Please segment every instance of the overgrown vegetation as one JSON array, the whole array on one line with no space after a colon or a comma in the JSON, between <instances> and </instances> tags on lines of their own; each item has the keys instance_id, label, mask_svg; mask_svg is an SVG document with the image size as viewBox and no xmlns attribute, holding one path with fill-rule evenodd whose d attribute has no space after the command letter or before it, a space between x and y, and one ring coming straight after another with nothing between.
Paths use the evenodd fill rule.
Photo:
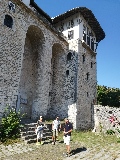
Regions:
<instances>
[{"instance_id":1,"label":"overgrown vegetation","mask_svg":"<svg viewBox=\"0 0 120 160\"><path fill-rule=\"evenodd\" d=\"M0 137L1 142L9 141L7 140L10 139L16 139L20 137L20 131L21 127L22 127L20 123L21 117L20 112L16 112L16 110L15 109L10 107L11 106L7 106L7 107L4 112L1 123L0 134L1 134Z\"/></svg>"},{"instance_id":2,"label":"overgrown vegetation","mask_svg":"<svg viewBox=\"0 0 120 160\"><path fill-rule=\"evenodd\" d=\"M107 106L107 105L111 107L120 107L120 89L118 88L112 88L104 86L98 85L97 88L97 103L103 106Z\"/></svg>"},{"instance_id":3,"label":"overgrown vegetation","mask_svg":"<svg viewBox=\"0 0 120 160\"><path fill-rule=\"evenodd\" d=\"M114 135L115 133L115 131L111 130L107 130L106 133L110 135Z\"/></svg>"}]
</instances>

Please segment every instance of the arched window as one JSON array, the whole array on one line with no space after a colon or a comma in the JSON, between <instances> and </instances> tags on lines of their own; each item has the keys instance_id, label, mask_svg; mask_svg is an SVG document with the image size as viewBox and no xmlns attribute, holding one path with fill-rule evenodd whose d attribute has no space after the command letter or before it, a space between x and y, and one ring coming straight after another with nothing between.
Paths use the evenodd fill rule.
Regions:
<instances>
[{"instance_id":1,"label":"arched window","mask_svg":"<svg viewBox=\"0 0 120 160\"><path fill-rule=\"evenodd\" d=\"M10 28L12 28L13 24L13 20L11 16L7 15L5 15L4 24L5 25Z\"/></svg>"},{"instance_id":2,"label":"arched window","mask_svg":"<svg viewBox=\"0 0 120 160\"><path fill-rule=\"evenodd\" d=\"M67 56L67 61L71 60L72 54L70 51Z\"/></svg>"}]
</instances>

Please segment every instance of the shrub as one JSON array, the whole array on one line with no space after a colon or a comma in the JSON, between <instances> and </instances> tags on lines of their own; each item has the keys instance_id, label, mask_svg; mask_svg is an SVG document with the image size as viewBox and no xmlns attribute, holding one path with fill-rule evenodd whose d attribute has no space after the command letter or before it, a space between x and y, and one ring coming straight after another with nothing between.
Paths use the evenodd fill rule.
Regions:
<instances>
[{"instance_id":1,"label":"shrub","mask_svg":"<svg viewBox=\"0 0 120 160\"><path fill-rule=\"evenodd\" d=\"M1 141L3 142L7 140L8 139L15 139L19 137L20 137L20 131L21 127L20 120L22 116L21 117L20 112L16 112L16 110L15 109L10 107L9 105L5 110L2 118L0 132L1 132L1 136L0 137L1 137Z\"/></svg>"},{"instance_id":2,"label":"shrub","mask_svg":"<svg viewBox=\"0 0 120 160\"><path fill-rule=\"evenodd\" d=\"M107 130L107 132L106 133L110 135L111 135L115 134L115 131L111 130Z\"/></svg>"}]
</instances>

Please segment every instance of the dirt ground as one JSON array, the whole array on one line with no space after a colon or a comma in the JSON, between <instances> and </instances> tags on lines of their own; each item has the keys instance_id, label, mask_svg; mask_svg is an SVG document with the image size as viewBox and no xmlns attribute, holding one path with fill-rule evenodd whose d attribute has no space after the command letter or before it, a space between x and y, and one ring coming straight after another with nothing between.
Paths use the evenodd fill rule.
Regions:
<instances>
[{"instance_id":1,"label":"dirt ground","mask_svg":"<svg viewBox=\"0 0 120 160\"><path fill-rule=\"evenodd\" d=\"M56 142L55 146L50 143L45 143L44 145L28 144L22 144L18 146L17 145L15 149L15 146L11 148L14 148L14 152L12 149L11 152L12 153L14 154L7 153L9 154L6 153L2 150L4 154L5 155L1 155L1 160L61 160L67 157L65 155L64 153L66 153L66 147L62 140L61 142ZM70 144L72 145L71 150L76 150L76 148L81 148L82 150L82 146L78 143L79 144ZM6 149L4 148L7 152L7 149L8 149L10 153L10 150L11 149L6 148ZM16 149L16 153L15 151Z\"/></svg>"},{"instance_id":2,"label":"dirt ground","mask_svg":"<svg viewBox=\"0 0 120 160\"><path fill-rule=\"evenodd\" d=\"M53 145L49 142L45 141L45 144L43 145L36 145L35 143L29 144L25 144L24 142L18 143L12 145L4 146L2 143L0 146L0 160L109 160L120 160L120 143L116 143L116 141L113 141L111 144L109 140L107 143L102 143L102 138L100 141L100 137L97 142L98 143L95 143L95 139L92 139L92 137L85 137L86 141L85 142L81 141L77 142L78 141L71 141L71 155L70 157L66 157L65 155L66 151L66 147L62 140L61 141L57 141L55 145ZM89 145L88 146L89 140L91 145ZM106 141L107 137L105 140Z\"/></svg>"}]
</instances>

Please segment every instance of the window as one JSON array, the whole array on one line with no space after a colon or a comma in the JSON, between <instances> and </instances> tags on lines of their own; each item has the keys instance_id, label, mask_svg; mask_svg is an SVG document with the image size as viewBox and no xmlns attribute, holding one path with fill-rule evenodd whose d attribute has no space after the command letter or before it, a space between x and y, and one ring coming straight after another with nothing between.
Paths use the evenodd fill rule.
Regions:
<instances>
[{"instance_id":1,"label":"window","mask_svg":"<svg viewBox=\"0 0 120 160\"><path fill-rule=\"evenodd\" d=\"M93 62L91 62L91 68L93 68Z\"/></svg>"},{"instance_id":2,"label":"window","mask_svg":"<svg viewBox=\"0 0 120 160\"><path fill-rule=\"evenodd\" d=\"M83 27L83 33L86 33L86 28L84 24Z\"/></svg>"},{"instance_id":3,"label":"window","mask_svg":"<svg viewBox=\"0 0 120 160\"><path fill-rule=\"evenodd\" d=\"M89 72L85 75L87 76L87 81L89 78Z\"/></svg>"},{"instance_id":4,"label":"window","mask_svg":"<svg viewBox=\"0 0 120 160\"><path fill-rule=\"evenodd\" d=\"M67 78L69 74L69 70L67 70L66 72Z\"/></svg>"},{"instance_id":5,"label":"window","mask_svg":"<svg viewBox=\"0 0 120 160\"><path fill-rule=\"evenodd\" d=\"M69 22L69 27L70 25L70 20Z\"/></svg>"},{"instance_id":6,"label":"window","mask_svg":"<svg viewBox=\"0 0 120 160\"><path fill-rule=\"evenodd\" d=\"M75 26L74 25L74 21L72 19L71 21L71 27Z\"/></svg>"},{"instance_id":7,"label":"window","mask_svg":"<svg viewBox=\"0 0 120 160\"><path fill-rule=\"evenodd\" d=\"M67 61L71 60L72 54L70 51L67 56Z\"/></svg>"},{"instance_id":8,"label":"window","mask_svg":"<svg viewBox=\"0 0 120 160\"><path fill-rule=\"evenodd\" d=\"M92 37L93 37L93 35L92 31L88 34Z\"/></svg>"},{"instance_id":9,"label":"window","mask_svg":"<svg viewBox=\"0 0 120 160\"><path fill-rule=\"evenodd\" d=\"M67 29L70 29L70 20L67 25Z\"/></svg>"},{"instance_id":10,"label":"window","mask_svg":"<svg viewBox=\"0 0 120 160\"><path fill-rule=\"evenodd\" d=\"M81 19L77 19L78 24L79 24L83 21Z\"/></svg>"},{"instance_id":11,"label":"window","mask_svg":"<svg viewBox=\"0 0 120 160\"><path fill-rule=\"evenodd\" d=\"M86 43L86 35L87 34L83 33L83 39Z\"/></svg>"},{"instance_id":12,"label":"window","mask_svg":"<svg viewBox=\"0 0 120 160\"><path fill-rule=\"evenodd\" d=\"M90 45L90 36L87 36L87 45L91 46Z\"/></svg>"},{"instance_id":13,"label":"window","mask_svg":"<svg viewBox=\"0 0 120 160\"><path fill-rule=\"evenodd\" d=\"M68 38L69 40L73 39L74 33L74 31L72 30L70 31L68 31Z\"/></svg>"},{"instance_id":14,"label":"window","mask_svg":"<svg viewBox=\"0 0 120 160\"><path fill-rule=\"evenodd\" d=\"M10 28L12 28L13 24L13 20L11 16L7 15L5 15L4 24L5 25Z\"/></svg>"},{"instance_id":15,"label":"window","mask_svg":"<svg viewBox=\"0 0 120 160\"><path fill-rule=\"evenodd\" d=\"M87 91L87 97L89 97L89 93Z\"/></svg>"},{"instance_id":16,"label":"window","mask_svg":"<svg viewBox=\"0 0 120 160\"><path fill-rule=\"evenodd\" d=\"M91 40L91 48L94 52L94 42L95 41Z\"/></svg>"},{"instance_id":17,"label":"window","mask_svg":"<svg viewBox=\"0 0 120 160\"><path fill-rule=\"evenodd\" d=\"M83 39L86 43L86 28L84 24L83 27Z\"/></svg>"},{"instance_id":18,"label":"window","mask_svg":"<svg viewBox=\"0 0 120 160\"><path fill-rule=\"evenodd\" d=\"M83 63L85 62L85 55L82 55Z\"/></svg>"},{"instance_id":19,"label":"window","mask_svg":"<svg viewBox=\"0 0 120 160\"><path fill-rule=\"evenodd\" d=\"M15 4L10 1L9 2L9 10L13 11L14 13L15 11Z\"/></svg>"},{"instance_id":20,"label":"window","mask_svg":"<svg viewBox=\"0 0 120 160\"><path fill-rule=\"evenodd\" d=\"M49 96L53 95L52 94L52 92L49 92Z\"/></svg>"}]
</instances>

